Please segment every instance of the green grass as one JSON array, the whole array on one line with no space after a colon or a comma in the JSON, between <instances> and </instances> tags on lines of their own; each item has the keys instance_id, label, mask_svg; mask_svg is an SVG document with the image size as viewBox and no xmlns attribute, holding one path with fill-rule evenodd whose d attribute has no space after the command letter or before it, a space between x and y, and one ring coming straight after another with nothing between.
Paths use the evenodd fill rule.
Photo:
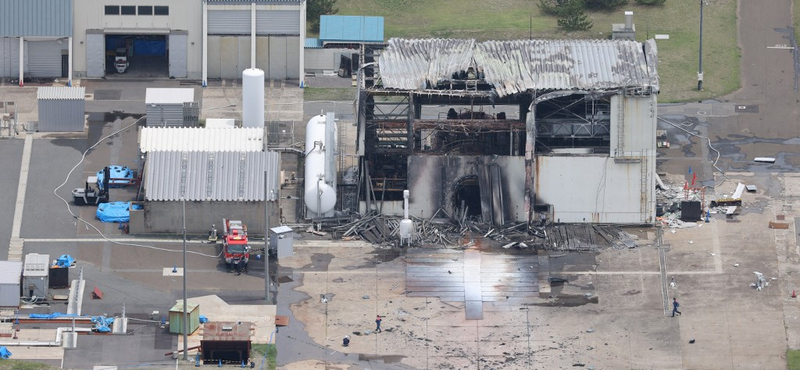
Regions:
<instances>
[{"instance_id":1,"label":"green grass","mask_svg":"<svg viewBox=\"0 0 800 370\"><path fill-rule=\"evenodd\" d=\"M787 355L788 369L791 370L800 370L800 350L797 350L787 349Z\"/></svg>"},{"instance_id":2,"label":"green grass","mask_svg":"<svg viewBox=\"0 0 800 370\"><path fill-rule=\"evenodd\" d=\"M624 23L624 10L633 10L637 33L637 40L642 41L656 34L670 34L670 40L659 40L659 73L661 81L660 101L665 102L698 100L721 96L735 91L739 86L740 53L736 39L736 0L709 0L704 9L704 91L697 92L699 24L699 3L695 0L669 0L661 7L637 6L635 2L611 12L594 12L588 13L595 25L590 31L566 33L558 29L555 18L541 14L536 0L489 0L478 2L466 2L462 0L337 0L340 15L367 15L384 16L386 40L392 37L415 38L474 38L480 41L528 38L532 34L534 38L552 39L557 38L605 39L609 37L612 23Z\"/></svg>"},{"instance_id":3,"label":"green grass","mask_svg":"<svg viewBox=\"0 0 800 370\"><path fill-rule=\"evenodd\" d=\"M8 359L0 359L0 370L51 370L58 369L58 367L42 363L27 361ZM13 358L13 347L9 349L12 353Z\"/></svg>"},{"instance_id":4,"label":"green grass","mask_svg":"<svg viewBox=\"0 0 800 370\"><path fill-rule=\"evenodd\" d=\"M798 30L798 26L800 26L800 0L793 0L793 7L792 5L793 13L793 24L796 41L800 39L800 30Z\"/></svg>"},{"instance_id":5,"label":"green grass","mask_svg":"<svg viewBox=\"0 0 800 370\"><path fill-rule=\"evenodd\" d=\"M318 88L311 86L306 86L303 93L305 101L350 101L354 100L356 91L355 88Z\"/></svg>"},{"instance_id":6,"label":"green grass","mask_svg":"<svg viewBox=\"0 0 800 370\"><path fill-rule=\"evenodd\" d=\"M253 344L251 348L251 361L256 363L258 367L260 365L265 353L267 353L267 365L266 369L275 370L277 366L276 355L277 357L277 352L276 348L274 344Z\"/></svg>"}]
</instances>

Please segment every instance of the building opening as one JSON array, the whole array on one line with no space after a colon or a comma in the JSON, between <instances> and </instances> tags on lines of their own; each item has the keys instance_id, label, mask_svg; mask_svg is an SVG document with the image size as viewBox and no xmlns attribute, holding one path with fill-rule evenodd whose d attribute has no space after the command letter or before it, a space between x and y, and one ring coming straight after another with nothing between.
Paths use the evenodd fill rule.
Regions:
<instances>
[{"instance_id":1,"label":"building opening","mask_svg":"<svg viewBox=\"0 0 800 370\"><path fill-rule=\"evenodd\" d=\"M482 216L480 189L477 176L467 176L459 181L455 186L455 194L454 198L455 202L454 207L458 212L458 218L460 219L464 214L466 212L467 217L478 217Z\"/></svg>"},{"instance_id":2,"label":"building opening","mask_svg":"<svg viewBox=\"0 0 800 370\"><path fill-rule=\"evenodd\" d=\"M105 35L106 65L106 77L112 77L116 76L129 78L134 77L169 77L168 46L167 35L114 35Z\"/></svg>"}]
</instances>

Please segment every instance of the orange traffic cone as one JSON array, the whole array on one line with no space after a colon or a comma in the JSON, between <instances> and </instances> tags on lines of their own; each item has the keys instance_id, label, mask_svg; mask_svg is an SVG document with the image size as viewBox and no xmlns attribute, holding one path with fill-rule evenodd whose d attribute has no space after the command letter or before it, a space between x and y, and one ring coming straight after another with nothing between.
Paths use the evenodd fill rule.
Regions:
<instances>
[{"instance_id":1,"label":"orange traffic cone","mask_svg":"<svg viewBox=\"0 0 800 370\"><path fill-rule=\"evenodd\" d=\"M797 298L797 296L795 290L793 289L791 297L793 298Z\"/></svg>"}]
</instances>

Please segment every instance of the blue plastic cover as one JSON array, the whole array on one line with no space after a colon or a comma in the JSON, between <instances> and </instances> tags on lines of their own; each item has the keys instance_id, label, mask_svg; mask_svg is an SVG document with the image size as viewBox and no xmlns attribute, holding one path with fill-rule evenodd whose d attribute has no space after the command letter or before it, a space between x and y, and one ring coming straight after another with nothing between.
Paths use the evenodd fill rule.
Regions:
<instances>
[{"instance_id":1,"label":"blue plastic cover","mask_svg":"<svg viewBox=\"0 0 800 370\"><path fill-rule=\"evenodd\" d=\"M79 317L78 315L55 312L56 313L44 314L29 314L29 318L34 319L54 319L66 317Z\"/></svg>"},{"instance_id":2,"label":"blue plastic cover","mask_svg":"<svg viewBox=\"0 0 800 370\"><path fill-rule=\"evenodd\" d=\"M162 56L166 55L166 40L148 40L134 39L133 46L135 55L155 55Z\"/></svg>"},{"instance_id":3,"label":"blue plastic cover","mask_svg":"<svg viewBox=\"0 0 800 370\"><path fill-rule=\"evenodd\" d=\"M129 168L125 166L113 165L109 167L110 178L109 183L109 187L122 187L130 184L134 176L133 171ZM98 181L98 188L102 189L104 176L104 171L100 169L96 174Z\"/></svg>"},{"instance_id":4,"label":"blue plastic cover","mask_svg":"<svg viewBox=\"0 0 800 370\"><path fill-rule=\"evenodd\" d=\"M70 267L75 260L74 258L67 254L63 254L65 255L61 255L56 261L55 265L61 267Z\"/></svg>"},{"instance_id":5,"label":"blue plastic cover","mask_svg":"<svg viewBox=\"0 0 800 370\"><path fill-rule=\"evenodd\" d=\"M0 346L0 358L5 359L9 359L12 354L6 347Z\"/></svg>"},{"instance_id":6,"label":"blue plastic cover","mask_svg":"<svg viewBox=\"0 0 800 370\"><path fill-rule=\"evenodd\" d=\"M99 204L96 213L97 218L102 222L129 222L130 216L130 202L111 202L109 203L103 203Z\"/></svg>"},{"instance_id":7,"label":"blue plastic cover","mask_svg":"<svg viewBox=\"0 0 800 370\"><path fill-rule=\"evenodd\" d=\"M205 323L209 320L208 319L205 315L200 315L199 318L199 322L201 323Z\"/></svg>"},{"instance_id":8,"label":"blue plastic cover","mask_svg":"<svg viewBox=\"0 0 800 370\"><path fill-rule=\"evenodd\" d=\"M113 324L114 318L109 318L102 316L94 316L91 318L91 322L95 323L95 329L99 332L111 332L109 325Z\"/></svg>"}]
</instances>

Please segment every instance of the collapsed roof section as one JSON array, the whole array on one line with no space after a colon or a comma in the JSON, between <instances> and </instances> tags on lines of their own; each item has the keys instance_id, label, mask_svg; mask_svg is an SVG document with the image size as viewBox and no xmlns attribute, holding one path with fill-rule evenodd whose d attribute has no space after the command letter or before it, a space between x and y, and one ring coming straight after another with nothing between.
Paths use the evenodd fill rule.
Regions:
<instances>
[{"instance_id":1,"label":"collapsed roof section","mask_svg":"<svg viewBox=\"0 0 800 370\"><path fill-rule=\"evenodd\" d=\"M418 91L437 90L437 86L452 80L465 71L473 73L477 79L485 81L498 97L533 91L568 90L609 90L621 88L645 89L652 93L659 92L659 81L657 70L657 51L655 41L650 39L644 43L624 40L521 40L477 42L471 39L406 39L392 38L378 60L382 87L386 89L413 90Z\"/></svg>"}]
</instances>

